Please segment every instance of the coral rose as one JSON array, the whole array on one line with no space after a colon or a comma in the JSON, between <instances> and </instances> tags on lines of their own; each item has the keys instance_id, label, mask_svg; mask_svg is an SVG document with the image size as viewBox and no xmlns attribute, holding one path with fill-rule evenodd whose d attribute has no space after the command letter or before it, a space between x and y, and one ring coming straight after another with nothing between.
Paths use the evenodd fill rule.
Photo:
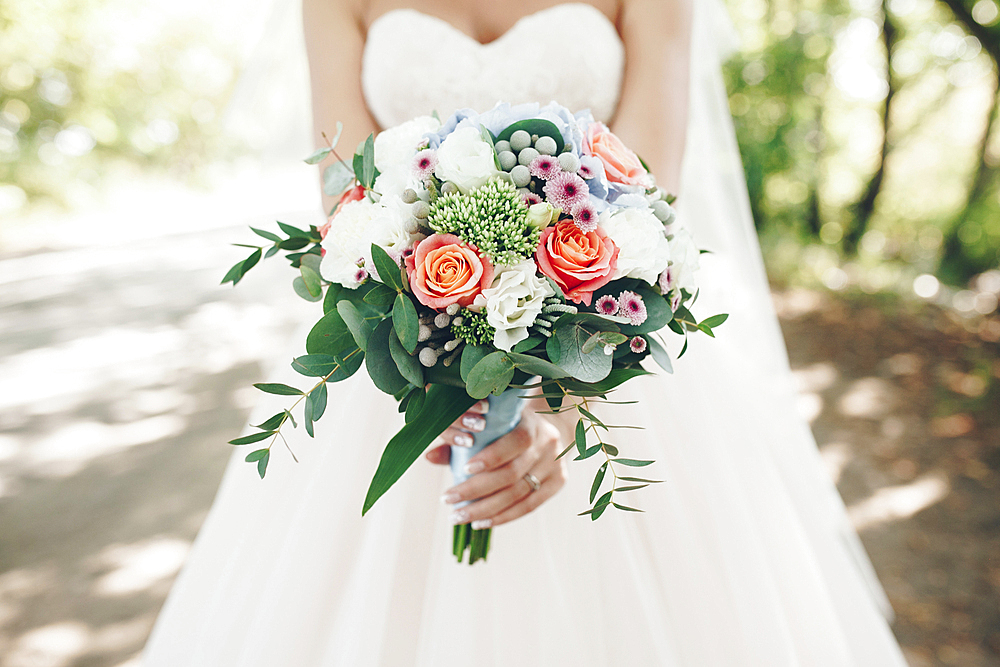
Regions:
<instances>
[{"instance_id":1,"label":"coral rose","mask_svg":"<svg viewBox=\"0 0 1000 667\"><path fill-rule=\"evenodd\" d=\"M419 242L412 253L405 260L410 287L420 303L436 310L442 310L454 303L464 307L470 305L481 292L492 284L494 271L491 263L474 248L452 234L435 234Z\"/></svg>"},{"instance_id":2,"label":"coral rose","mask_svg":"<svg viewBox=\"0 0 1000 667\"><path fill-rule=\"evenodd\" d=\"M583 141L583 152L599 159L604 166L607 179L612 182L628 185L639 185L646 186L650 185L649 175L635 152L630 149L602 123L594 122L589 125Z\"/></svg>"},{"instance_id":3,"label":"coral rose","mask_svg":"<svg viewBox=\"0 0 1000 667\"><path fill-rule=\"evenodd\" d=\"M610 237L600 228L585 233L570 219L564 219L554 226L546 228L542 233L539 247L535 256L540 271L558 284L567 298L575 302L590 305L594 291L610 282L616 269L619 250Z\"/></svg>"}]
</instances>

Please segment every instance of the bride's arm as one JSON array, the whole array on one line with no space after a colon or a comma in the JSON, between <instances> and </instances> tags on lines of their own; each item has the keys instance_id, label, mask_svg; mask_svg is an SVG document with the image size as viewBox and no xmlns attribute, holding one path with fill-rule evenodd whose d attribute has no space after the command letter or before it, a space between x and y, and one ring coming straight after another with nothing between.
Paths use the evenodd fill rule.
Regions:
<instances>
[{"instance_id":1,"label":"bride's arm","mask_svg":"<svg viewBox=\"0 0 1000 667\"><path fill-rule=\"evenodd\" d=\"M304 34L310 69L314 134L317 148L326 145L321 132L332 138L338 121L343 122L343 132L338 147L338 153L346 160L350 160L358 144L378 128L367 108L361 88L361 67L364 44L364 27L358 0L303 0L303 18ZM324 195L324 210L328 212L337 201Z\"/></svg>"},{"instance_id":2,"label":"bride's arm","mask_svg":"<svg viewBox=\"0 0 1000 667\"><path fill-rule=\"evenodd\" d=\"M687 127L692 9L693 0L625 0L617 24L625 46L626 66L621 98L612 129L623 141L645 159L661 187L677 195Z\"/></svg>"}]
</instances>

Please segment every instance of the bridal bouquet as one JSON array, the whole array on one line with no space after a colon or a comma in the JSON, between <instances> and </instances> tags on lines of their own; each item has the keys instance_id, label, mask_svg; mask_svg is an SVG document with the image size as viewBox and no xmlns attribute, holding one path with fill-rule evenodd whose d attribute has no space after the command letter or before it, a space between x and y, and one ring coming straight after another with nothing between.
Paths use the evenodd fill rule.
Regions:
<instances>
[{"instance_id":1,"label":"bridal bouquet","mask_svg":"<svg viewBox=\"0 0 1000 667\"><path fill-rule=\"evenodd\" d=\"M453 447L452 470L461 482L465 460L516 426L526 395L543 396L552 413L577 411L576 439L560 456L576 450L576 461L601 455L585 515L597 520L609 507L635 512L619 496L656 482L626 472L653 462L624 457L606 438L612 428L596 416L592 405L624 382L649 373L639 363L649 356L666 372L672 372L671 359L656 333L666 329L683 336L700 331L712 336L726 315L696 321L689 308L698 294L694 277L700 253L691 235L676 219L672 197L659 188L639 157L588 112L574 114L559 105L500 105L483 114L461 110L442 123L435 117L421 117L367 138L348 163L336 153L337 136L306 161L312 164L335 158L324 172L324 191L340 198L325 225L306 230L278 222L281 234L253 229L270 242L233 267L222 281L235 283L262 258L284 251L298 273L292 287L304 299L323 302L324 314L306 338L306 355L294 359L293 369L318 381L307 391L281 384L254 385L265 392L293 396L303 405L302 424L310 436L327 403L327 383L345 380L364 366L376 387L397 399L406 424L387 445L363 505L364 515L438 436L478 400L491 397L487 426L471 451ZM271 448L285 424L297 425L290 408L258 425L260 432L230 441L237 446L270 440L246 457L264 477ZM490 531L455 527L453 551L460 562L468 549L470 563L487 556Z\"/></svg>"}]
</instances>

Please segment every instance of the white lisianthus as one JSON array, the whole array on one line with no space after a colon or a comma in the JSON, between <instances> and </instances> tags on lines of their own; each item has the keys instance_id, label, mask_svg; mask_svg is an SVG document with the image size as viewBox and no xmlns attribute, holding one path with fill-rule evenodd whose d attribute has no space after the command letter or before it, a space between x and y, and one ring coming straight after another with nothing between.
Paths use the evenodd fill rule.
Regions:
<instances>
[{"instance_id":1,"label":"white lisianthus","mask_svg":"<svg viewBox=\"0 0 1000 667\"><path fill-rule=\"evenodd\" d=\"M601 213L599 225L609 235L619 249L615 279L627 277L640 279L652 285L667 267L671 257L671 249L666 237L663 225L649 208L624 208L616 210L608 210Z\"/></svg>"},{"instance_id":2,"label":"white lisianthus","mask_svg":"<svg viewBox=\"0 0 1000 667\"><path fill-rule=\"evenodd\" d=\"M519 264L503 268L495 277L491 287L484 290L475 300L474 307L485 308L488 323L496 329L494 343L500 350L509 351L519 342L528 337L528 329L542 311L544 299L555 295L548 281L536 275L537 266L529 259Z\"/></svg>"},{"instance_id":3,"label":"white lisianthus","mask_svg":"<svg viewBox=\"0 0 1000 667\"><path fill-rule=\"evenodd\" d=\"M440 180L453 182L461 192L466 193L479 187L501 173L495 166L493 148L482 137L479 130L473 127L463 127L456 130L446 137L437 150L438 165L434 173Z\"/></svg>"},{"instance_id":4,"label":"white lisianthus","mask_svg":"<svg viewBox=\"0 0 1000 667\"><path fill-rule=\"evenodd\" d=\"M426 134L437 131L440 125L438 120L430 116L422 116L377 133L375 138L374 147L375 166L382 173L391 171L395 168L402 167L409 171L413 158L417 151L418 144Z\"/></svg>"},{"instance_id":5,"label":"white lisianthus","mask_svg":"<svg viewBox=\"0 0 1000 667\"><path fill-rule=\"evenodd\" d=\"M359 285L359 260L363 261L364 265L373 275L377 276L371 257L371 244L377 244L391 254L399 255L414 242L416 236L407 230L406 206L397 197L384 197L376 204L367 198L344 205L331 222L331 227L322 244L326 253L322 261L321 270L324 278L354 289Z\"/></svg>"}]
</instances>

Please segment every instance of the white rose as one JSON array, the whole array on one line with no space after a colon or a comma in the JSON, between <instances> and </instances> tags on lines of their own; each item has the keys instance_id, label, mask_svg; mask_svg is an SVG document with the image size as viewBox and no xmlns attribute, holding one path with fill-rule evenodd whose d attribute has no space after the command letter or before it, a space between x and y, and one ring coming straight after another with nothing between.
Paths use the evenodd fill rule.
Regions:
<instances>
[{"instance_id":1,"label":"white rose","mask_svg":"<svg viewBox=\"0 0 1000 667\"><path fill-rule=\"evenodd\" d=\"M376 204L366 198L359 201L346 204L332 221L330 229L322 244L326 252L321 267L324 278L351 288L357 287L358 260L363 260L365 266L374 277L378 278L371 256L371 244L377 244L391 254L398 255L411 246L416 237L407 231L408 207L397 197L385 196Z\"/></svg>"},{"instance_id":2,"label":"white rose","mask_svg":"<svg viewBox=\"0 0 1000 667\"><path fill-rule=\"evenodd\" d=\"M649 208L624 208L613 212L609 210L602 213L599 224L619 248L615 279L626 277L641 279L650 284L654 284L662 272L666 269L671 258L671 249L666 237L664 227Z\"/></svg>"},{"instance_id":3,"label":"white rose","mask_svg":"<svg viewBox=\"0 0 1000 667\"><path fill-rule=\"evenodd\" d=\"M488 323L496 329L494 343L498 349L510 351L514 345L528 337L528 329L542 311L544 299L555 295L547 280L537 277L535 262L528 260L519 264L504 268L495 277L492 285L477 296L473 305L485 309Z\"/></svg>"},{"instance_id":4,"label":"white rose","mask_svg":"<svg viewBox=\"0 0 1000 667\"><path fill-rule=\"evenodd\" d=\"M417 151L417 147L424 135L438 130L440 123L435 118L428 116L422 116L385 130L376 135L374 145L375 166L382 173L390 171L397 167L404 167L409 171L413 157Z\"/></svg>"},{"instance_id":5,"label":"white rose","mask_svg":"<svg viewBox=\"0 0 1000 667\"><path fill-rule=\"evenodd\" d=\"M435 174L440 180L453 182L463 194L482 186L491 178L500 174L495 165L493 148L483 139L478 129L473 127L463 127L452 132L441 144L437 151L438 164Z\"/></svg>"}]
</instances>

